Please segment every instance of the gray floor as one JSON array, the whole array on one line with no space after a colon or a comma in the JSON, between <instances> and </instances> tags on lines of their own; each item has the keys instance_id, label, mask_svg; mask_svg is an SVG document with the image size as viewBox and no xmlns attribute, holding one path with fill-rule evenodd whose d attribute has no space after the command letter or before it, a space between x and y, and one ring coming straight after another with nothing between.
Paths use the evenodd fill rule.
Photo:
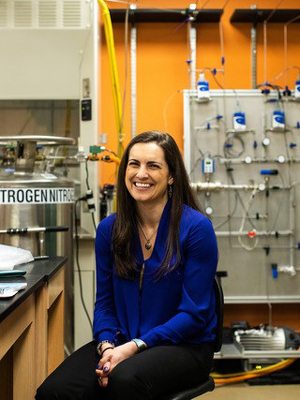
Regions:
<instances>
[{"instance_id":1,"label":"gray floor","mask_svg":"<svg viewBox=\"0 0 300 400\"><path fill-rule=\"evenodd\" d=\"M234 385L228 385L220 387L216 387L214 391L210 393L205 394L194 399L201 400L268 400L300 400L300 385L289 385L255 386L249 386L245 384L236 384Z\"/></svg>"}]
</instances>

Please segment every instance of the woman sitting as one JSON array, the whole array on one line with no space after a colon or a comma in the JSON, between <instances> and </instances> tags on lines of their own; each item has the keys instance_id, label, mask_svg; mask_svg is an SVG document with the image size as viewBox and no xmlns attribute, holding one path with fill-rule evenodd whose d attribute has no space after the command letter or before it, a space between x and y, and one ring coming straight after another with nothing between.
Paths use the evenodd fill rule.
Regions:
<instances>
[{"instance_id":1,"label":"woman sitting","mask_svg":"<svg viewBox=\"0 0 300 400\"><path fill-rule=\"evenodd\" d=\"M96 243L97 291L94 316L94 340L71 355L47 378L37 392L36 399L85 400L119 399L142 400L158 399L172 392L189 388L207 379L212 365L216 321L213 283L217 265L217 244L212 224L200 211L190 186L180 152L173 138L168 134L150 130L137 136L128 145L120 164L117 188L117 213L109 216L100 223L97 230Z\"/></svg>"}]
</instances>

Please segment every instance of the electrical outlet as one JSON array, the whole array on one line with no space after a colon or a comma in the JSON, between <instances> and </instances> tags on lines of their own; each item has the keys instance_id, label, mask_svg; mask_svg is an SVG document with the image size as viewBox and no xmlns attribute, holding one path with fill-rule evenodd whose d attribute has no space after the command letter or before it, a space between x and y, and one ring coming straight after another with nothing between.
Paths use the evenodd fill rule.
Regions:
<instances>
[{"instance_id":1,"label":"electrical outlet","mask_svg":"<svg viewBox=\"0 0 300 400\"><path fill-rule=\"evenodd\" d=\"M107 134L98 134L98 143L101 144L106 144L107 142Z\"/></svg>"},{"instance_id":2,"label":"electrical outlet","mask_svg":"<svg viewBox=\"0 0 300 400\"><path fill-rule=\"evenodd\" d=\"M82 96L84 98L89 98L90 96L90 80L89 78L85 78L83 79Z\"/></svg>"}]
</instances>

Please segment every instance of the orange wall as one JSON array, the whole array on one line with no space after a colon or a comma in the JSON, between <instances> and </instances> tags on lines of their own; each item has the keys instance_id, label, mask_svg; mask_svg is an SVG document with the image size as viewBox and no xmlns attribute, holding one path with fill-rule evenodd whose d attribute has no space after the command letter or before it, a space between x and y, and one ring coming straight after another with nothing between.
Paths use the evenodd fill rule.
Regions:
<instances>
[{"instance_id":1,"label":"orange wall","mask_svg":"<svg viewBox=\"0 0 300 400\"><path fill-rule=\"evenodd\" d=\"M173 135L180 148L183 148L183 101L182 90L189 88L190 80L187 71L186 59L190 58L188 38L186 25L171 23L145 23L137 25L137 133L152 129L166 131ZM226 4L222 20L224 40L225 76L217 75L217 79L228 89L251 89L251 59L250 36L251 24L230 24L230 18L235 8L249 8L253 4L260 8L300 8L299 0L228 0L197 1L199 9L203 3L206 9L216 8L223 9ZM107 148L117 151L117 134L113 104L111 80L109 71L107 51L103 29L101 29L99 76L99 133L106 133L108 137ZM197 68L221 68L221 57L219 24L204 23L197 25ZM283 24L267 24L267 78L270 82L284 69ZM120 23L113 25L118 69L121 89L123 97L125 69L124 24ZM288 65L300 66L300 19L298 23L288 25ZM138 0L138 8L186 8L194 1L158 0L152 1ZM257 30L257 83L264 83L264 61L263 28L261 23ZM126 144L131 138L130 114L130 55L128 51L128 76L126 98L124 131ZM114 166L102 163L99 167L101 184L114 182ZM286 78L291 88L299 72L294 68L284 77L278 79L277 84L284 86ZM218 88L212 77L206 74L212 89ZM125 8L124 4L108 3L109 8Z\"/></svg>"}]
</instances>

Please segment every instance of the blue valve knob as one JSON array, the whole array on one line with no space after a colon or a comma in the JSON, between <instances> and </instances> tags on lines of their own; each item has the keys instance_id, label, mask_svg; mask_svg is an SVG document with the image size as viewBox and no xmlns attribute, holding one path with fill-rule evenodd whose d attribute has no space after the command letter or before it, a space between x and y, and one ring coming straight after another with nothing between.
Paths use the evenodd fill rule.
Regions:
<instances>
[{"instance_id":1,"label":"blue valve knob","mask_svg":"<svg viewBox=\"0 0 300 400\"><path fill-rule=\"evenodd\" d=\"M275 279L279 278L278 277L278 268L277 264L273 263L275 264L272 264L272 277Z\"/></svg>"},{"instance_id":2,"label":"blue valve knob","mask_svg":"<svg viewBox=\"0 0 300 400\"><path fill-rule=\"evenodd\" d=\"M261 170L260 173L262 175L278 175L278 170L274 169L267 169L265 170Z\"/></svg>"}]
</instances>

